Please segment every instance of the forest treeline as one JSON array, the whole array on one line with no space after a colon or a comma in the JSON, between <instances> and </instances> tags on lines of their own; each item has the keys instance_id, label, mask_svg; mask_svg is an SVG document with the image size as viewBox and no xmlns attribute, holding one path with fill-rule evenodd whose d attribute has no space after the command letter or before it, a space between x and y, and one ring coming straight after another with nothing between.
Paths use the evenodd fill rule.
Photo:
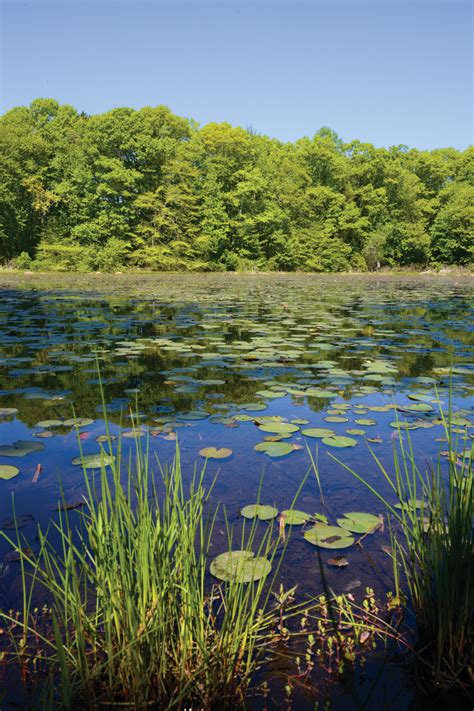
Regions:
<instances>
[{"instance_id":1,"label":"forest treeline","mask_svg":"<svg viewBox=\"0 0 474 711\"><path fill-rule=\"evenodd\" d=\"M332 130L323 127L312 137L286 143L225 123L210 123L204 126L173 114L167 107L119 108L97 115L88 115L50 99L37 99L28 107L17 107L0 116L0 262L13 264L19 268L111 271L129 268L153 270L294 270L316 271L371 270L382 266L469 265L474 263L474 147L461 151L450 148L425 151L399 146L380 148L355 140L345 144Z\"/></svg>"}]
</instances>

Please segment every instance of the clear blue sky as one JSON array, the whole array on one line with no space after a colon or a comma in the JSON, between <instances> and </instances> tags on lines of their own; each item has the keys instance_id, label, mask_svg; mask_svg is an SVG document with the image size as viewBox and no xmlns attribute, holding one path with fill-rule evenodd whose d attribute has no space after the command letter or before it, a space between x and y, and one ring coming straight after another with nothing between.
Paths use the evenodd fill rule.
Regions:
<instances>
[{"instance_id":1,"label":"clear blue sky","mask_svg":"<svg viewBox=\"0 0 474 711\"><path fill-rule=\"evenodd\" d=\"M1 112L39 97L52 97L92 114L118 106L168 105L175 113L196 119L200 123L225 120L286 141L313 134L322 125L330 126L345 140L357 138L381 145L406 144L424 149L449 145L463 148L472 142L472 4L463 0L350 0L254 0L250 3L232 0L197 1L92 0L52 2L40 0L1 0Z\"/></svg>"}]
</instances>

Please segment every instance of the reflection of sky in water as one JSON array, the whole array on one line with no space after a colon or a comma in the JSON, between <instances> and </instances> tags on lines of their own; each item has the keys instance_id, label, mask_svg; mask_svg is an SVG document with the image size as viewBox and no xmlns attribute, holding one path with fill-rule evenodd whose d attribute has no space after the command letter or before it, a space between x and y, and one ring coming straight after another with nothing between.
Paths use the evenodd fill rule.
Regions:
<instances>
[{"instance_id":1,"label":"reflection of sky in water","mask_svg":"<svg viewBox=\"0 0 474 711\"><path fill-rule=\"evenodd\" d=\"M434 395L434 383L447 403L448 368L454 364L453 404L463 417L472 416L472 309L470 280L402 278L311 276L164 275L149 277L58 277L54 291L47 291L49 277L34 277L24 290L2 276L0 359L0 407L17 407L17 417L0 419L0 445L26 439L44 444L44 450L17 459L0 455L0 463L19 466L20 476L1 483L1 520L11 517L11 493L15 494L16 514L32 514L35 520L21 530L32 547L37 523L45 526L53 515L59 496L59 476L68 502L78 501L84 491L82 470L70 462L79 453L75 431L62 428L46 439L37 438L39 420L70 418L73 405L77 416L94 418L94 423L81 429L84 454L98 452L97 436L105 433L97 384L96 356L99 361L112 432L119 432L120 417L129 429L128 409L137 396L143 430L159 429L167 422L182 422L177 431L185 476L189 478L203 446L228 447L234 452L229 461L208 461L206 477L208 483L220 469L212 497L225 503L230 524L240 525L239 508L255 501L263 473L261 501L287 509L310 465L306 445L317 451L325 505L321 505L315 476L311 472L300 494L298 509L327 514L332 524L345 511L381 512L376 499L328 454L332 453L386 494L390 492L370 453L366 436L383 440L371 445L388 471L393 471L392 452L398 431L390 426L396 412L359 411L357 406L414 405L408 394ZM260 431L253 421L233 421L233 414L310 420L300 428L324 427L357 440L357 447L334 448L296 432L287 441L304 447L278 460L253 450L269 433ZM388 539L387 531L364 538L364 550L357 546L344 550L350 566L327 572L330 583L338 592L370 585L380 592L391 586L389 561L380 548ZM303 540L301 529L293 528L289 552L280 574L288 585L299 583L303 596L321 592L315 548ZM443 429L437 426L410 431L415 456L422 468L436 460ZM172 459L176 444L160 433L150 437L150 451L164 461ZM2 582L3 603L12 604L19 587L13 564ZM212 552L218 553L226 548L224 512L219 513ZM180 413L199 409L224 418L224 423L207 419L179 421ZM436 402L432 413L398 412L398 417L431 422L439 415ZM327 410L347 402L346 422L327 422ZM261 402L268 407L259 412L242 409L242 404ZM43 468L37 484L31 482L39 462ZM376 420L375 426L355 423L361 417ZM123 442L125 458L134 441L126 438ZM366 435L348 435L346 429L363 429ZM276 399L266 396L267 391L284 394ZM323 561L335 553L323 550ZM0 541L0 557L8 548Z\"/></svg>"}]
</instances>

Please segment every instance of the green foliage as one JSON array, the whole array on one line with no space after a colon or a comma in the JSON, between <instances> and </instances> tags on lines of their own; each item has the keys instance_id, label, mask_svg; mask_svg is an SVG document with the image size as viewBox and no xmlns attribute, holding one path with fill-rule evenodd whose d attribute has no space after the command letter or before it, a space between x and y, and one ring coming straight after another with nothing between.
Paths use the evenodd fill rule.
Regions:
<instances>
[{"instance_id":1,"label":"green foliage","mask_svg":"<svg viewBox=\"0 0 474 711\"><path fill-rule=\"evenodd\" d=\"M433 255L439 262L448 263L452 262L469 265L474 263L474 186L464 183L455 183L440 193L441 207L435 219L431 230Z\"/></svg>"},{"instance_id":2,"label":"green foliage","mask_svg":"<svg viewBox=\"0 0 474 711\"><path fill-rule=\"evenodd\" d=\"M15 268L21 270L29 270L32 265L32 259L30 255L26 252L22 252L19 256L15 258L14 263Z\"/></svg>"},{"instance_id":3,"label":"green foliage","mask_svg":"<svg viewBox=\"0 0 474 711\"><path fill-rule=\"evenodd\" d=\"M9 262L26 253L33 257L33 268L42 269L111 271L132 268L155 270L280 270L331 271L377 269L385 265L404 266L446 263L466 265L473 263L473 150L444 149L421 151L400 146L384 150L356 140L346 144L332 130L323 127L313 137L286 144L224 123L211 123L199 129L195 123L174 115L167 107L121 108L90 117L51 99L38 99L26 107L17 107L0 117L0 261Z\"/></svg>"}]
</instances>

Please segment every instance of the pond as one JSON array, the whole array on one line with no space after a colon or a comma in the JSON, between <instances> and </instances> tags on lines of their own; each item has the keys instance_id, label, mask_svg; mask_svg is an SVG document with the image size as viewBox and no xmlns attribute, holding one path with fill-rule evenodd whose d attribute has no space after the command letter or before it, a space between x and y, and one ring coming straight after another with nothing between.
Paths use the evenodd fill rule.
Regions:
<instances>
[{"instance_id":1,"label":"pond","mask_svg":"<svg viewBox=\"0 0 474 711\"><path fill-rule=\"evenodd\" d=\"M377 499L341 465L346 464L397 504L372 455L393 473L393 450L408 431L415 458L423 469L437 461L445 436L439 408L451 405L459 432L460 455L471 448L474 373L473 284L471 277L353 275L242 275L226 274L92 275L0 275L0 451L1 527L11 528L12 500L26 540L34 550L36 529L55 518L62 485L67 505L75 506L85 491L82 468L73 462L79 453L78 436L84 455L96 455L105 430L100 382L111 433L122 434L125 455L140 442L163 462L172 461L178 440L185 476L207 460L206 482L217 476L212 499L224 503L228 522L240 525L242 508L259 500L281 511L289 507L314 458L318 464L320 487L312 471L300 490L296 509L325 516L331 525L350 511L385 515ZM337 592L362 593L367 585L381 595L393 588L391 562L384 550L389 541L387 526L364 539L364 546L350 545L342 551L320 546L329 584ZM304 530L294 525L280 577L288 585L298 585L302 597L322 593L316 548L304 536ZM15 607L20 589L18 570L13 563L3 565L0 584L1 606ZM213 551L217 555L226 549L224 509L220 510ZM334 554L342 553L349 564L339 568L327 564ZM8 553L7 543L0 539L0 560Z\"/></svg>"}]
</instances>

